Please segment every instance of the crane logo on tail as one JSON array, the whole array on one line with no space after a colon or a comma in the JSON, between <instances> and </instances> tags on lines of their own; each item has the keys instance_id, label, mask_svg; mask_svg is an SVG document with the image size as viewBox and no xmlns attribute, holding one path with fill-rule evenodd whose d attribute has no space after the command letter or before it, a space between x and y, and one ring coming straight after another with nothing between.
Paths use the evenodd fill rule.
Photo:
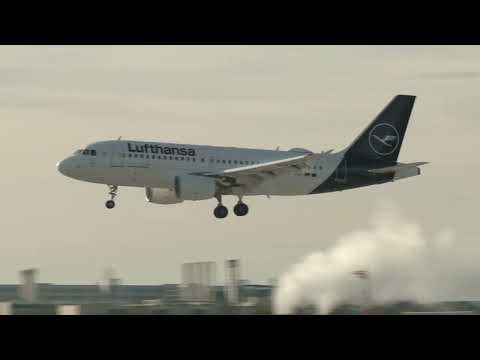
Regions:
<instances>
[{"instance_id":1,"label":"crane logo on tail","mask_svg":"<svg viewBox=\"0 0 480 360\"><path fill-rule=\"evenodd\" d=\"M382 123L377 125L370 131L369 138L369 144L373 151L379 155L383 156L387 156L393 153L398 147L400 138L397 129L393 126L386 123Z\"/></svg>"}]
</instances>

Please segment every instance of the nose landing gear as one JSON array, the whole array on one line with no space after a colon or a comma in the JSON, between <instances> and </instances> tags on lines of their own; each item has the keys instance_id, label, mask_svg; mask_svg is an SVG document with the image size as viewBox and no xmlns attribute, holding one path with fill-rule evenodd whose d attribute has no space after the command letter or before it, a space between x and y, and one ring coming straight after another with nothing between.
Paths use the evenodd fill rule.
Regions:
<instances>
[{"instance_id":1,"label":"nose landing gear","mask_svg":"<svg viewBox=\"0 0 480 360\"><path fill-rule=\"evenodd\" d=\"M115 203L114 198L117 196L118 186L114 185L109 185L109 189L110 189L109 195L111 196L111 200L108 200L105 204L106 208L108 209L112 209L115 207Z\"/></svg>"}]
</instances>

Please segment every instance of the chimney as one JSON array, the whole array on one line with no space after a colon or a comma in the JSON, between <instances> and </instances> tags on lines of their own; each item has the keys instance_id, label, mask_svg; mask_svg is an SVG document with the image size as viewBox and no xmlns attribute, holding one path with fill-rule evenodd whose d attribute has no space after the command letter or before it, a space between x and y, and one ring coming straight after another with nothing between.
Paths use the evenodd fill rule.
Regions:
<instances>
[{"instance_id":1,"label":"chimney","mask_svg":"<svg viewBox=\"0 0 480 360\"><path fill-rule=\"evenodd\" d=\"M239 293L240 271L240 265L239 260L226 260L226 282L225 286L227 303L230 305L235 305L240 302Z\"/></svg>"},{"instance_id":2,"label":"chimney","mask_svg":"<svg viewBox=\"0 0 480 360\"><path fill-rule=\"evenodd\" d=\"M37 287L36 278L38 271L37 269L28 269L20 272L21 282L19 294L21 299L29 303L33 303L38 301L38 289Z\"/></svg>"}]
</instances>

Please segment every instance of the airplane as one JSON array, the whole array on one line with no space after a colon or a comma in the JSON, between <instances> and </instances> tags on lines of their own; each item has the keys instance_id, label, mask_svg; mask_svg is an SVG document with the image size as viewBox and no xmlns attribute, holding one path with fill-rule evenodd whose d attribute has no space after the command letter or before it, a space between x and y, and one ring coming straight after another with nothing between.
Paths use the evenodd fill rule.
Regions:
<instances>
[{"instance_id":1,"label":"airplane","mask_svg":"<svg viewBox=\"0 0 480 360\"><path fill-rule=\"evenodd\" d=\"M428 162L401 163L397 160L416 97L409 95L397 95L347 148L337 152L331 150L318 153L302 148L294 148L287 151L213 146L126 140L120 139L95 142L69 156L57 164L58 171L68 177L78 180L108 185L110 198L105 204L106 208L113 209L119 186L145 188L146 199L149 203L166 205L217 198L218 204L214 210L214 217L221 219L227 217L228 209L222 204L222 197L229 195L239 198L232 211L238 216L245 216L249 211L248 205L243 202L244 197L261 195L272 196L298 196L340 191L381 184L420 175L420 167Z\"/></svg>"}]
</instances>

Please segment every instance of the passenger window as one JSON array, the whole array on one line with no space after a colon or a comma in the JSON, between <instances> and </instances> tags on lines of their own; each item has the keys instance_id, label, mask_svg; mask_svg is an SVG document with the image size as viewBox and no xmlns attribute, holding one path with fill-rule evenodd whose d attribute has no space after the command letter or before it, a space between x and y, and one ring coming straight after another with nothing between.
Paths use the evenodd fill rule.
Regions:
<instances>
[{"instance_id":1,"label":"passenger window","mask_svg":"<svg viewBox=\"0 0 480 360\"><path fill-rule=\"evenodd\" d=\"M220 163L220 161L221 160L217 159L217 163Z\"/></svg>"},{"instance_id":2,"label":"passenger window","mask_svg":"<svg viewBox=\"0 0 480 360\"><path fill-rule=\"evenodd\" d=\"M171 156L168 158L171 160L173 160L173 157Z\"/></svg>"},{"instance_id":3,"label":"passenger window","mask_svg":"<svg viewBox=\"0 0 480 360\"><path fill-rule=\"evenodd\" d=\"M202 157L201 162L205 162L205 159L203 158Z\"/></svg>"},{"instance_id":4,"label":"passenger window","mask_svg":"<svg viewBox=\"0 0 480 360\"><path fill-rule=\"evenodd\" d=\"M226 164L226 160L222 160L223 163Z\"/></svg>"},{"instance_id":5,"label":"passenger window","mask_svg":"<svg viewBox=\"0 0 480 360\"><path fill-rule=\"evenodd\" d=\"M128 154L128 157L132 157L132 154Z\"/></svg>"},{"instance_id":6,"label":"passenger window","mask_svg":"<svg viewBox=\"0 0 480 360\"><path fill-rule=\"evenodd\" d=\"M187 156L186 161L189 162L190 160L189 156L188 158Z\"/></svg>"},{"instance_id":7,"label":"passenger window","mask_svg":"<svg viewBox=\"0 0 480 360\"><path fill-rule=\"evenodd\" d=\"M91 150L91 154L92 156L96 156L96 150Z\"/></svg>"},{"instance_id":8,"label":"passenger window","mask_svg":"<svg viewBox=\"0 0 480 360\"><path fill-rule=\"evenodd\" d=\"M193 160L191 161L196 162L196 159L194 158L191 159Z\"/></svg>"},{"instance_id":9,"label":"passenger window","mask_svg":"<svg viewBox=\"0 0 480 360\"><path fill-rule=\"evenodd\" d=\"M134 157L137 158L138 156L138 154L135 154Z\"/></svg>"},{"instance_id":10,"label":"passenger window","mask_svg":"<svg viewBox=\"0 0 480 360\"><path fill-rule=\"evenodd\" d=\"M89 154L89 150L84 150L83 153L83 155L88 155Z\"/></svg>"},{"instance_id":11,"label":"passenger window","mask_svg":"<svg viewBox=\"0 0 480 360\"><path fill-rule=\"evenodd\" d=\"M242 165L243 165L243 161L238 162Z\"/></svg>"},{"instance_id":12,"label":"passenger window","mask_svg":"<svg viewBox=\"0 0 480 360\"><path fill-rule=\"evenodd\" d=\"M231 164L231 160L228 160L228 164Z\"/></svg>"},{"instance_id":13,"label":"passenger window","mask_svg":"<svg viewBox=\"0 0 480 360\"><path fill-rule=\"evenodd\" d=\"M184 159L184 157L180 157L180 160L183 161Z\"/></svg>"},{"instance_id":14,"label":"passenger window","mask_svg":"<svg viewBox=\"0 0 480 360\"><path fill-rule=\"evenodd\" d=\"M149 155L146 155L146 158L149 159Z\"/></svg>"},{"instance_id":15,"label":"passenger window","mask_svg":"<svg viewBox=\"0 0 480 360\"><path fill-rule=\"evenodd\" d=\"M177 157L175 157L175 160L178 161L180 159Z\"/></svg>"}]
</instances>

